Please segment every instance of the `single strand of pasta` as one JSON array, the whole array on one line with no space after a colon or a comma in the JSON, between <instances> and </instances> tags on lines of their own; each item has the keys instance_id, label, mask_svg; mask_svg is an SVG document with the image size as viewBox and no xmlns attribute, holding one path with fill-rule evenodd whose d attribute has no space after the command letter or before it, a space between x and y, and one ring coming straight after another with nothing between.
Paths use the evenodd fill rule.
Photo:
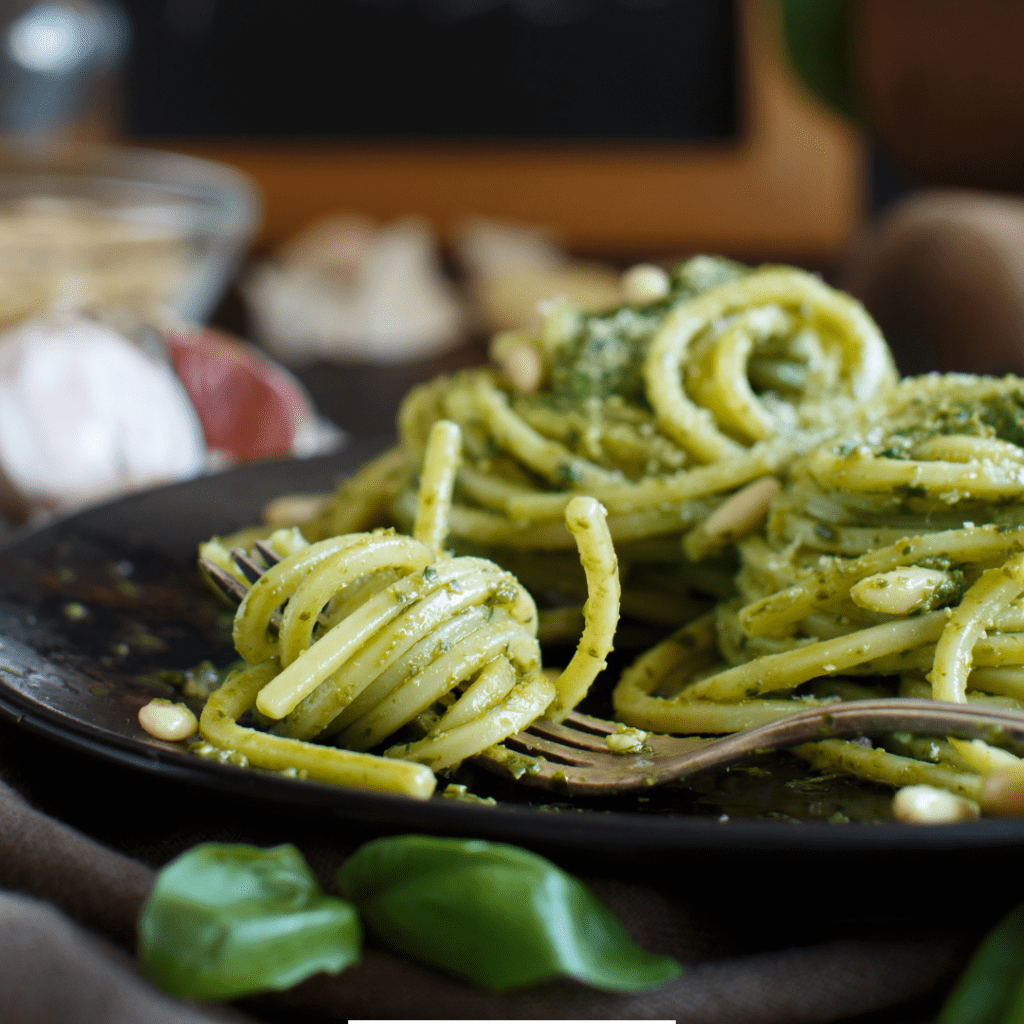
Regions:
<instances>
[{"instance_id":1,"label":"single strand of pasta","mask_svg":"<svg viewBox=\"0 0 1024 1024\"><path fill-rule=\"evenodd\" d=\"M995 771L1008 767L1019 768L1022 760L1007 751L978 739L970 740L949 736L948 742L974 770L984 775L988 775Z\"/></svg>"},{"instance_id":2,"label":"single strand of pasta","mask_svg":"<svg viewBox=\"0 0 1024 1024\"><path fill-rule=\"evenodd\" d=\"M993 633L977 641L972 652L972 665L976 668L997 668L1024 664L1024 633ZM919 647L869 661L859 666L851 667L847 672L885 675L898 675L907 671L931 671L935 660L936 644L924 644ZM921 696L933 697L930 692Z\"/></svg>"},{"instance_id":3,"label":"single strand of pasta","mask_svg":"<svg viewBox=\"0 0 1024 1024\"><path fill-rule=\"evenodd\" d=\"M996 463L1006 460L1019 464L1024 464L1024 449L1017 445L999 438L957 434L952 435L940 434L918 444L914 450L915 458L923 460L942 460L960 463L984 460Z\"/></svg>"},{"instance_id":4,"label":"single strand of pasta","mask_svg":"<svg viewBox=\"0 0 1024 1024\"><path fill-rule=\"evenodd\" d=\"M821 485L873 493L888 494L897 488L920 488L941 494L955 492L960 500L970 498L997 500L1018 496L1024 493L1024 465L1016 461L975 461L967 462L906 460L877 456L856 451L843 455L837 455L825 450L819 450L808 456L804 467Z\"/></svg>"},{"instance_id":5,"label":"single strand of pasta","mask_svg":"<svg viewBox=\"0 0 1024 1024\"><path fill-rule=\"evenodd\" d=\"M953 610L937 644L933 668L929 676L935 699L961 703L966 703L966 685L972 662L972 653L977 642L991 625L995 616L1024 591L1024 553L1011 558L1002 568L986 570Z\"/></svg>"},{"instance_id":6,"label":"single strand of pasta","mask_svg":"<svg viewBox=\"0 0 1024 1024\"><path fill-rule=\"evenodd\" d=\"M1010 696L1020 701L1024 701L1024 666L1000 666L1002 667L974 668L968 678L968 688L978 689L990 694Z\"/></svg>"},{"instance_id":7,"label":"single strand of pasta","mask_svg":"<svg viewBox=\"0 0 1024 1024\"><path fill-rule=\"evenodd\" d=\"M917 617L894 620L837 638L808 644L780 654L767 655L742 665L727 669L702 681L690 685L684 692L684 698L726 701L734 701L759 695L764 692L793 688L817 676L834 674L869 660L934 641L941 635L946 619L942 610Z\"/></svg>"},{"instance_id":8,"label":"single strand of pasta","mask_svg":"<svg viewBox=\"0 0 1024 1024\"><path fill-rule=\"evenodd\" d=\"M332 784L402 794L419 799L429 799L437 783L432 772L423 765L274 736L237 725L237 718L253 707L257 694L278 669L274 662L266 662L246 669L228 678L208 699L200 719L200 735L217 746L244 754L251 765L274 771L296 769L304 771L313 780Z\"/></svg>"},{"instance_id":9,"label":"single strand of pasta","mask_svg":"<svg viewBox=\"0 0 1024 1024\"><path fill-rule=\"evenodd\" d=\"M740 435L749 443L770 438L779 431L779 424L755 395L748 380L747 363L756 344L785 331L791 326L791 318L775 306L755 308L739 315L716 340L710 352L711 374L697 374L693 395L713 414L720 428Z\"/></svg>"},{"instance_id":10,"label":"single strand of pasta","mask_svg":"<svg viewBox=\"0 0 1024 1024\"><path fill-rule=\"evenodd\" d=\"M777 527L786 541L797 541L803 546L847 557L856 557L871 549L891 546L906 538L928 532L920 526L914 529L883 527L824 526L817 520L786 511Z\"/></svg>"},{"instance_id":11,"label":"single strand of pasta","mask_svg":"<svg viewBox=\"0 0 1024 1024\"><path fill-rule=\"evenodd\" d=\"M616 554L604 522L605 510L594 498L580 496L571 501L565 512L566 525L577 543L587 582L588 598L583 607L585 626L574 656L555 682L556 699L545 715L559 723L581 700L600 671L606 667L606 658L612 648L619 612L620 587Z\"/></svg>"},{"instance_id":12,"label":"single strand of pasta","mask_svg":"<svg viewBox=\"0 0 1024 1024\"><path fill-rule=\"evenodd\" d=\"M818 769L834 770L838 769L858 777L897 787L921 784L933 785L975 800L979 798L983 779L980 775L967 773L948 766L901 756L878 748L868 748L846 740L830 739L808 744L803 744L793 748L794 752Z\"/></svg>"},{"instance_id":13,"label":"single strand of pasta","mask_svg":"<svg viewBox=\"0 0 1024 1024\"><path fill-rule=\"evenodd\" d=\"M819 701L812 699L756 699L725 703L703 700L682 701L653 696L631 698L625 693L623 702L617 706L616 718L633 727L663 733L708 735L726 734L754 728L818 705Z\"/></svg>"},{"instance_id":14,"label":"single strand of pasta","mask_svg":"<svg viewBox=\"0 0 1024 1024\"><path fill-rule=\"evenodd\" d=\"M431 428L426 451L426 456L420 475L419 498L413 532L414 538L433 551L440 551L448 531L448 519L455 476L458 466L461 443L461 434L457 425L448 420L439 420Z\"/></svg>"}]
</instances>

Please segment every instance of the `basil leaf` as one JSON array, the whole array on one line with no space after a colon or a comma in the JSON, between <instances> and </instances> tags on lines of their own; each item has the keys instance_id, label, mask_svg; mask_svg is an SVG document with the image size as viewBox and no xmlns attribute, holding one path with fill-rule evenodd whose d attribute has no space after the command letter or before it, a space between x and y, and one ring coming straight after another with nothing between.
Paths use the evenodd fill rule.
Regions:
<instances>
[{"instance_id":1,"label":"basil leaf","mask_svg":"<svg viewBox=\"0 0 1024 1024\"><path fill-rule=\"evenodd\" d=\"M942 1008L935 1024L1024 1024L1024 905L1012 911L988 934L974 954L963 974Z\"/></svg>"},{"instance_id":2,"label":"basil leaf","mask_svg":"<svg viewBox=\"0 0 1024 1024\"><path fill-rule=\"evenodd\" d=\"M1016 987L1011 999L1006 1013L1002 1019L1001 1024L1024 1024L1024 979L1020 975L1016 980Z\"/></svg>"},{"instance_id":3,"label":"basil leaf","mask_svg":"<svg viewBox=\"0 0 1024 1024\"><path fill-rule=\"evenodd\" d=\"M298 849L287 844L269 850L238 844L202 844L185 853L163 869L140 917L138 955L143 974L161 989L178 997L209 1000L230 999L264 990L288 988L318 971L337 972L358 961L361 950L361 928L354 908L343 900L324 895Z\"/></svg>"},{"instance_id":4,"label":"basil leaf","mask_svg":"<svg viewBox=\"0 0 1024 1024\"><path fill-rule=\"evenodd\" d=\"M633 943L614 914L587 887L540 856L512 846L479 841L403 836L370 841L358 850L338 871L339 890L355 903L368 926L383 939L408 956L489 990L502 991L564 975L603 990L632 992L656 987L676 976L682 968L672 957L649 955Z\"/></svg>"}]
</instances>

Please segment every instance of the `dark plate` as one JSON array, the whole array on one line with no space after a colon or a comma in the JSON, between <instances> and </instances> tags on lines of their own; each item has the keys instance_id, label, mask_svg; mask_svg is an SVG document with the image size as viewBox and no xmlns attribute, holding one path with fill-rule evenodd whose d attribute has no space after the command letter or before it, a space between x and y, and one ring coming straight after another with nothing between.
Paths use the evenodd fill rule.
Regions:
<instances>
[{"instance_id":1,"label":"dark plate","mask_svg":"<svg viewBox=\"0 0 1024 1024\"><path fill-rule=\"evenodd\" d=\"M601 850L606 856L661 863L680 856L739 854L756 849L761 855L902 853L907 854L1009 850L1024 843L1024 820L990 820L948 827L912 828L896 825L718 819L712 816L644 812L618 804L553 812L535 791L510 791L497 807L438 799L425 802L301 782L203 760L175 746L149 738L138 725L135 711L161 688L150 679L160 668L185 668L208 656L225 665L233 656L224 628L225 611L203 588L193 567L197 542L255 521L266 499L285 492L325 490L381 447L361 440L339 455L255 466L132 495L11 539L0 553L0 714L34 733L138 771L267 802L303 806L378 830L408 830L509 840L568 851Z\"/></svg>"}]
</instances>

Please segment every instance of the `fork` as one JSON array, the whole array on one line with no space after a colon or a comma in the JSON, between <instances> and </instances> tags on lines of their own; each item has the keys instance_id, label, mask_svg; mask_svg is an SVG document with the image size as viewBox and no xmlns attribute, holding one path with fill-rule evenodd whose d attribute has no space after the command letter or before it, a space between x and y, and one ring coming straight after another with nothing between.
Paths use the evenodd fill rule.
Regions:
<instances>
[{"instance_id":1,"label":"fork","mask_svg":"<svg viewBox=\"0 0 1024 1024\"><path fill-rule=\"evenodd\" d=\"M981 708L930 700L891 698L853 701L810 708L760 726L717 739L646 734L640 752L627 754L612 753L605 739L620 729L620 724L572 711L561 725L539 719L528 728L473 758L483 767L525 784L576 796L599 796L638 790L680 780L702 771L730 766L751 755L824 739L850 739L903 731L920 734L1024 743L1024 713L1002 709Z\"/></svg>"},{"instance_id":2,"label":"fork","mask_svg":"<svg viewBox=\"0 0 1024 1024\"><path fill-rule=\"evenodd\" d=\"M763 725L716 739L645 734L636 753L612 752L606 739L620 730L620 724L573 711L559 724L539 718L527 728L472 758L483 768L526 785L574 796L598 796L640 790L685 778L702 771L730 766L753 754L831 738L856 738L903 731L918 734L1013 742L1024 746L1024 713L1003 709L982 708L931 700L892 698L834 703L807 709ZM218 591L234 603L244 598L248 587L207 559L200 558L200 567ZM230 552L241 573L253 584L266 570L244 550L235 548ZM256 541L253 548L269 567L281 557L265 542Z\"/></svg>"}]
</instances>

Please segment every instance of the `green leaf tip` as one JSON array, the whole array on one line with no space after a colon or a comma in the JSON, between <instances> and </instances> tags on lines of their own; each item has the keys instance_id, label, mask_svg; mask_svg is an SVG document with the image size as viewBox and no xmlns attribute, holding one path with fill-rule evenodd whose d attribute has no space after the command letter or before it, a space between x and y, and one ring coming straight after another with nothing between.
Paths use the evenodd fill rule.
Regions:
<instances>
[{"instance_id":1,"label":"green leaf tip","mask_svg":"<svg viewBox=\"0 0 1024 1024\"><path fill-rule=\"evenodd\" d=\"M227 1000L265 990L287 988L320 971L336 973L360 960L361 928L355 909L347 902L324 894L298 849L288 844L267 850L244 844L208 844L197 845L162 869L138 922L138 958L143 974L162 990L177 997L204 1000Z\"/></svg>"},{"instance_id":2,"label":"green leaf tip","mask_svg":"<svg viewBox=\"0 0 1024 1024\"><path fill-rule=\"evenodd\" d=\"M634 944L617 918L586 886L542 857L514 846L475 840L445 839L414 835L373 840L362 847L337 872L339 890L357 906L368 928L405 955L491 991L504 991L564 976L608 992L637 992L657 987L680 974L680 964L670 957L651 955Z\"/></svg>"},{"instance_id":3,"label":"green leaf tip","mask_svg":"<svg viewBox=\"0 0 1024 1024\"><path fill-rule=\"evenodd\" d=\"M990 931L973 955L967 967L940 1011L936 1024L1024 1024L1024 904L1013 910Z\"/></svg>"}]
</instances>

